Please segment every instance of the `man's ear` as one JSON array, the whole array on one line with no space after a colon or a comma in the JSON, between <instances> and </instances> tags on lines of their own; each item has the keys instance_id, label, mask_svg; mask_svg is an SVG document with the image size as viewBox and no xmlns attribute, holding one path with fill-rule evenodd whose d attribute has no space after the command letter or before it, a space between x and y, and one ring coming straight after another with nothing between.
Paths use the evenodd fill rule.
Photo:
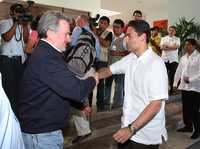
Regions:
<instances>
[{"instance_id":1,"label":"man's ear","mask_svg":"<svg viewBox=\"0 0 200 149\"><path fill-rule=\"evenodd\" d=\"M47 35L47 37L53 37L55 33L55 32L49 29L48 29L46 33Z\"/></svg>"},{"instance_id":2,"label":"man's ear","mask_svg":"<svg viewBox=\"0 0 200 149\"><path fill-rule=\"evenodd\" d=\"M142 33L142 35L140 35L141 39L141 41L146 41L147 36L146 35L145 33Z\"/></svg>"}]
</instances>

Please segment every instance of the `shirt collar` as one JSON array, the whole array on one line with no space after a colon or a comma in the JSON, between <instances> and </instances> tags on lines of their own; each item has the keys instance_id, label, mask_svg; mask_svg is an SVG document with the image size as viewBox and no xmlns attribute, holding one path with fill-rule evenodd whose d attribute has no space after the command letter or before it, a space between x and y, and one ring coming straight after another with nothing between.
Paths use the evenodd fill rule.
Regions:
<instances>
[{"instance_id":1,"label":"shirt collar","mask_svg":"<svg viewBox=\"0 0 200 149\"><path fill-rule=\"evenodd\" d=\"M193 57L197 55L198 53L199 52L195 49L192 53L191 55L188 55L188 52L187 55L188 57Z\"/></svg>"},{"instance_id":2,"label":"shirt collar","mask_svg":"<svg viewBox=\"0 0 200 149\"><path fill-rule=\"evenodd\" d=\"M119 39L117 38L122 38L126 35L123 33L121 33L120 36L116 37L117 36L114 36L114 40Z\"/></svg>"},{"instance_id":3,"label":"shirt collar","mask_svg":"<svg viewBox=\"0 0 200 149\"><path fill-rule=\"evenodd\" d=\"M82 27L88 31L90 31L90 27L87 25L86 25Z\"/></svg>"},{"instance_id":4,"label":"shirt collar","mask_svg":"<svg viewBox=\"0 0 200 149\"><path fill-rule=\"evenodd\" d=\"M148 58L150 54L151 56L152 50L152 49L153 48L149 47L148 48L142 55L137 58L138 61L143 62L145 62Z\"/></svg>"},{"instance_id":5,"label":"shirt collar","mask_svg":"<svg viewBox=\"0 0 200 149\"><path fill-rule=\"evenodd\" d=\"M61 53L62 53L62 51L53 45L53 44L46 40L47 39L42 38L41 40L47 43L52 46L55 50Z\"/></svg>"}]
</instances>

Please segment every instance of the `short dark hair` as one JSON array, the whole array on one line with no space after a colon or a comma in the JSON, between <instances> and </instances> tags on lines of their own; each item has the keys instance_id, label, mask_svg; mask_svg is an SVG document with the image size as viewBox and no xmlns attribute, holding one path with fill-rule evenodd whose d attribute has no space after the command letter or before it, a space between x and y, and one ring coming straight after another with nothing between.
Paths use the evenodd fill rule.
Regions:
<instances>
[{"instance_id":1,"label":"short dark hair","mask_svg":"<svg viewBox=\"0 0 200 149\"><path fill-rule=\"evenodd\" d=\"M158 26L154 26L156 27L151 28L151 31L159 31L159 27Z\"/></svg>"},{"instance_id":2,"label":"short dark hair","mask_svg":"<svg viewBox=\"0 0 200 149\"><path fill-rule=\"evenodd\" d=\"M141 15L142 17L142 12L140 10L136 10L133 12L133 16L137 13Z\"/></svg>"},{"instance_id":3,"label":"short dark hair","mask_svg":"<svg viewBox=\"0 0 200 149\"><path fill-rule=\"evenodd\" d=\"M172 25L173 26L169 26L169 28L173 28L176 32L176 27Z\"/></svg>"},{"instance_id":4,"label":"short dark hair","mask_svg":"<svg viewBox=\"0 0 200 149\"><path fill-rule=\"evenodd\" d=\"M99 20L99 21L104 20L102 21L107 21L109 25L110 23L110 19L106 16L102 16Z\"/></svg>"},{"instance_id":5,"label":"short dark hair","mask_svg":"<svg viewBox=\"0 0 200 149\"><path fill-rule=\"evenodd\" d=\"M192 46L196 46L197 44L196 40L192 38L189 38L185 40L185 42L189 42Z\"/></svg>"},{"instance_id":6,"label":"short dark hair","mask_svg":"<svg viewBox=\"0 0 200 149\"><path fill-rule=\"evenodd\" d=\"M134 28L134 29L138 34L139 35L143 34L144 32L146 35L146 43L148 43L150 39L151 35L150 25L148 24L149 23L143 20L133 20L128 23L128 27L130 27Z\"/></svg>"},{"instance_id":7,"label":"short dark hair","mask_svg":"<svg viewBox=\"0 0 200 149\"><path fill-rule=\"evenodd\" d=\"M125 28L123 27L125 26L123 20L119 19L115 19L113 23L114 24L115 23L116 24L120 24L121 28Z\"/></svg>"}]
</instances>

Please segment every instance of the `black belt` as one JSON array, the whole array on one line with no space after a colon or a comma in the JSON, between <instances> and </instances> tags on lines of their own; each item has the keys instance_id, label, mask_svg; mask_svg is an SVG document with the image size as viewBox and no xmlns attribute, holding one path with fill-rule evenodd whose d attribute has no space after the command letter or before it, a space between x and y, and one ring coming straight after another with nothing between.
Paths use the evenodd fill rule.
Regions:
<instances>
[{"instance_id":1,"label":"black belt","mask_svg":"<svg viewBox=\"0 0 200 149\"><path fill-rule=\"evenodd\" d=\"M20 56L15 56L9 57L4 55L0 55L0 63L14 62L18 62L21 63L22 61L22 57Z\"/></svg>"}]
</instances>

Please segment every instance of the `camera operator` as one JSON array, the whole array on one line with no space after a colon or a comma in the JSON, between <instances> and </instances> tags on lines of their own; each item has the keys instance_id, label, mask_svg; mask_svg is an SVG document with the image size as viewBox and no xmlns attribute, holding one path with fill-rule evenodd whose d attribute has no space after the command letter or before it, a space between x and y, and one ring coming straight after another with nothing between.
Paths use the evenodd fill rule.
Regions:
<instances>
[{"instance_id":1,"label":"camera operator","mask_svg":"<svg viewBox=\"0 0 200 149\"><path fill-rule=\"evenodd\" d=\"M5 91L10 101L11 105L12 108L16 115L17 115L17 103L19 86L23 71L23 63L25 60L25 55L24 50L23 52L25 42L28 40L29 33L29 29L28 26L29 22L26 20L24 20L24 7L20 4L13 4L10 8L10 17L7 19L1 21L0 24L0 32L2 40L2 42L0 54L0 68L2 75L2 84Z\"/></svg>"}]
</instances>

